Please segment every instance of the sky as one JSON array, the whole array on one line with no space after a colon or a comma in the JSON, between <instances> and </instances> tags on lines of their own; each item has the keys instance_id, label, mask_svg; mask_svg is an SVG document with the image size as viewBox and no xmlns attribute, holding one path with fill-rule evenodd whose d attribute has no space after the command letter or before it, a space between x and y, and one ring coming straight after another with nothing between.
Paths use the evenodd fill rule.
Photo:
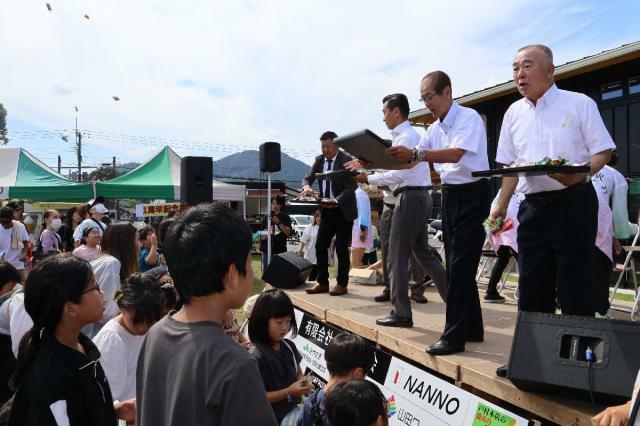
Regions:
<instances>
[{"instance_id":1,"label":"sky","mask_svg":"<svg viewBox=\"0 0 640 426\"><path fill-rule=\"evenodd\" d=\"M9 147L23 147L53 167L60 153L64 165L75 165L74 129L76 116L83 136L83 162L88 165L112 162L144 161L165 145L169 145L180 155L206 155L218 159L238 151L257 148L264 141L279 141L284 152L309 164L319 151L319 135L329 129L340 135L367 128L388 139L389 133L382 121L382 98L389 93L407 93L412 110L424 107L418 102L420 78L430 71L441 69L452 77L454 97L509 80L516 49L527 44L547 44L553 51L557 65L640 39L640 1L567 1L563 0L507 1L500 0L441 2L428 1L260 1L68 0L49 0L50 12L45 1L3 0L0 9L0 101L8 111Z\"/></svg>"}]
</instances>

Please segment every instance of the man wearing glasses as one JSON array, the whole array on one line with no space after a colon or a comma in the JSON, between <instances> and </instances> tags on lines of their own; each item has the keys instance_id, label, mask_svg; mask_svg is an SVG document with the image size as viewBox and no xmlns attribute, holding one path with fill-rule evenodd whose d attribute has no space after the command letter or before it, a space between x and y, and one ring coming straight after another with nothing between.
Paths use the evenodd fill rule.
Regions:
<instances>
[{"instance_id":1,"label":"man wearing glasses","mask_svg":"<svg viewBox=\"0 0 640 426\"><path fill-rule=\"evenodd\" d=\"M460 106L453 101L450 78L442 70L428 73L422 80L420 85L421 99L437 120L429 126L424 137L417 148L413 150L400 146L389 148L387 153L399 159L416 162L424 161L433 163L442 181L443 224L448 292L445 329L440 339L425 350L432 355L446 355L464 351L466 342L482 342L484 334L480 302L475 278L485 237L482 222L489 215L490 199L490 189L488 180L471 177L472 171L488 170L487 142L484 124L479 114L472 109Z\"/></svg>"}]
</instances>

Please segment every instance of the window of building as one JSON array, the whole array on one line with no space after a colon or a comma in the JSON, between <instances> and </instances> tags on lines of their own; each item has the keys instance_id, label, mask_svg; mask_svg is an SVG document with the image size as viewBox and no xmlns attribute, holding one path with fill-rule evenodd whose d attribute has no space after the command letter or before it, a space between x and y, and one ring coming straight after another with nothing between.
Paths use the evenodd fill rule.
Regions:
<instances>
[{"instance_id":1,"label":"window of building","mask_svg":"<svg viewBox=\"0 0 640 426\"><path fill-rule=\"evenodd\" d=\"M602 100L604 101L611 100L619 98L623 96L623 89L624 87L622 82L618 82L614 83L611 83L603 85L601 91Z\"/></svg>"},{"instance_id":2,"label":"window of building","mask_svg":"<svg viewBox=\"0 0 640 426\"><path fill-rule=\"evenodd\" d=\"M629 94L640 94L640 76L636 77L634 77L629 79Z\"/></svg>"}]
</instances>

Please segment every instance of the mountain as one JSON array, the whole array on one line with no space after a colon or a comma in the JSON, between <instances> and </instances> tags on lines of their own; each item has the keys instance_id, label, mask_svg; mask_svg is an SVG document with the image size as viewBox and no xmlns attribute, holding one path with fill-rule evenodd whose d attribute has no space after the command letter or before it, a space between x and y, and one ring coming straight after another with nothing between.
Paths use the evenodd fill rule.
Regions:
<instances>
[{"instance_id":1,"label":"mountain","mask_svg":"<svg viewBox=\"0 0 640 426\"><path fill-rule=\"evenodd\" d=\"M223 181L250 180L257 180L261 179L266 180L266 173L261 173L259 169L259 151L251 150L246 150L220 159L213 162L213 171L214 179ZM301 182L304 176L308 173L310 166L282 152L281 157L281 171L272 173L272 181L283 181L288 186L295 188L301 187Z\"/></svg>"}]
</instances>

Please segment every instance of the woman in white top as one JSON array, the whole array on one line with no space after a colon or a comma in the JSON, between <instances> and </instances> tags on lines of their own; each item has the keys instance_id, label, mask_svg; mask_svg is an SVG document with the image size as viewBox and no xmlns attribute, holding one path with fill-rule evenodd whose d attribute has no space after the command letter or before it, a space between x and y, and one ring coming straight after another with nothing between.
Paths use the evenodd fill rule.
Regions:
<instances>
[{"instance_id":1,"label":"woman in white top","mask_svg":"<svg viewBox=\"0 0 640 426\"><path fill-rule=\"evenodd\" d=\"M106 374L114 400L122 401L131 399L136 397L136 371L138 356L146 334L152 325L164 315L165 298L162 290L150 276L136 273L128 278L122 289L117 292L115 299L121 313L107 322L93 340L101 355L100 362Z\"/></svg>"},{"instance_id":2,"label":"woman in white top","mask_svg":"<svg viewBox=\"0 0 640 426\"><path fill-rule=\"evenodd\" d=\"M300 239L300 245L299 254L313 264L313 268L309 277L309 281L315 281L317 276L317 269L316 265L317 261L315 247L320 221L320 212L316 211L314 214L314 220L304 231Z\"/></svg>"},{"instance_id":3,"label":"woman in white top","mask_svg":"<svg viewBox=\"0 0 640 426\"><path fill-rule=\"evenodd\" d=\"M106 301L104 315L102 320L92 325L92 329L83 330L90 338L94 337L106 322L117 315L120 311L114 300L116 292L121 288L121 284L131 275L137 271L138 265L137 258L141 247L137 230L131 223L119 223L107 227L101 240L101 252L91 264L95 278Z\"/></svg>"},{"instance_id":4,"label":"woman in white top","mask_svg":"<svg viewBox=\"0 0 640 426\"><path fill-rule=\"evenodd\" d=\"M101 233L96 226L86 228L83 232L81 243L81 246L74 249L72 254L85 260L91 262L98 257L100 250Z\"/></svg>"}]
</instances>

